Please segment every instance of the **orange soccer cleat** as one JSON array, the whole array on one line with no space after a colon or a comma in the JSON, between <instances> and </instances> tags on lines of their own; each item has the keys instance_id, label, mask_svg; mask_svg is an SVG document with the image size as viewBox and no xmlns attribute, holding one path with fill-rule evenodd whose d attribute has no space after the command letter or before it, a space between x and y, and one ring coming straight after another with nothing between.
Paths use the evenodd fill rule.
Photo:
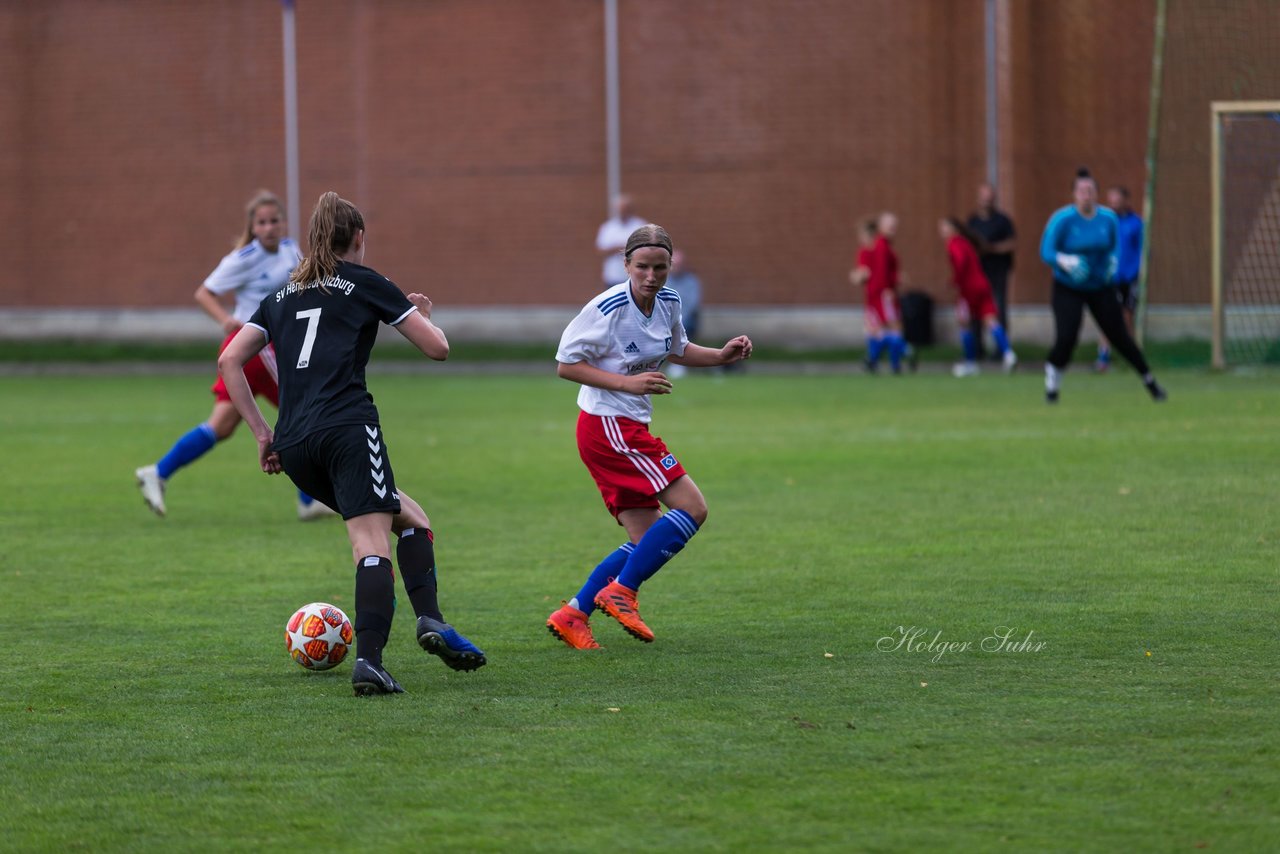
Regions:
<instances>
[{"instance_id":1,"label":"orange soccer cleat","mask_svg":"<svg viewBox=\"0 0 1280 854\"><path fill-rule=\"evenodd\" d=\"M595 605L620 623L627 632L639 640L648 643L654 641L654 634L640 617L636 595L636 591L622 585L616 581L612 581L598 592L595 598Z\"/></svg>"},{"instance_id":2,"label":"orange soccer cleat","mask_svg":"<svg viewBox=\"0 0 1280 854\"><path fill-rule=\"evenodd\" d=\"M550 632L556 637L572 648L579 649L597 649L601 648L594 638L588 622L588 616L578 609L565 603L548 617L546 624Z\"/></svg>"}]
</instances>

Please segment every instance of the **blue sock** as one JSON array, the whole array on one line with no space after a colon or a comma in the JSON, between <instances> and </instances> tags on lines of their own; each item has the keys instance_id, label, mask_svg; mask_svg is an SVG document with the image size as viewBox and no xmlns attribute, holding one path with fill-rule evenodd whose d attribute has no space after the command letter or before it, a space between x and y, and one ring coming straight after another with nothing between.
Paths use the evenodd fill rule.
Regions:
<instances>
[{"instance_id":1,"label":"blue sock","mask_svg":"<svg viewBox=\"0 0 1280 854\"><path fill-rule=\"evenodd\" d=\"M1010 343L1006 333L1002 325L995 323L991 329L991 333L996 345L999 354L1002 356L1010 350Z\"/></svg>"},{"instance_id":2,"label":"blue sock","mask_svg":"<svg viewBox=\"0 0 1280 854\"><path fill-rule=\"evenodd\" d=\"M642 583L651 577L671 558L675 556L698 531L698 526L686 511L674 509L660 517L643 536L617 578L618 583L633 590L638 589Z\"/></svg>"},{"instance_id":3,"label":"blue sock","mask_svg":"<svg viewBox=\"0 0 1280 854\"><path fill-rule=\"evenodd\" d=\"M906 351L906 342L902 335L895 333L891 333L887 339L891 367L895 371L900 369L901 363Z\"/></svg>"},{"instance_id":4,"label":"blue sock","mask_svg":"<svg viewBox=\"0 0 1280 854\"><path fill-rule=\"evenodd\" d=\"M595 608L594 600L597 593L613 579L617 577L635 548L632 543L627 542L612 552L594 569L576 597L567 604L589 615Z\"/></svg>"},{"instance_id":5,"label":"blue sock","mask_svg":"<svg viewBox=\"0 0 1280 854\"><path fill-rule=\"evenodd\" d=\"M1098 350L1097 361L1102 364L1109 364L1111 353L1109 347L1100 346Z\"/></svg>"},{"instance_id":6,"label":"blue sock","mask_svg":"<svg viewBox=\"0 0 1280 854\"><path fill-rule=\"evenodd\" d=\"M883 338L877 335L868 339L868 348L867 357L868 363L873 365L878 362L885 343Z\"/></svg>"},{"instance_id":7,"label":"blue sock","mask_svg":"<svg viewBox=\"0 0 1280 854\"><path fill-rule=\"evenodd\" d=\"M304 506L309 506L316 500L308 495L300 489L297 492L299 502Z\"/></svg>"},{"instance_id":8,"label":"blue sock","mask_svg":"<svg viewBox=\"0 0 1280 854\"><path fill-rule=\"evenodd\" d=\"M971 331L966 329L961 331L960 335L963 353L965 361L973 362L977 360L977 349L975 337Z\"/></svg>"},{"instance_id":9,"label":"blue sock","mask_svg":"<svg viewBox=\"0 0 1280 854\"><path fill-rule=\"evenodd\" d=\"M161 479L168 479L176 470L193 462L215 446L218 440L212 428L208 423L202 423L183 435L166 454L157 462L157 473Z\"/></svg>"}]
</instances>

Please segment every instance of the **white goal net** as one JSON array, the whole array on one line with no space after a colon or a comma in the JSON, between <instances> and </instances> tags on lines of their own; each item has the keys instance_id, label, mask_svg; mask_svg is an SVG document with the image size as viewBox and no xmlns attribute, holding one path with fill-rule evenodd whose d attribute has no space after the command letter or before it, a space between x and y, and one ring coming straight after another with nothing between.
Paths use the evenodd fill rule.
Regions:
<instances>
[{"instance_id":1,"label":"white goal net","mask_svg":"<svg viewBox=\"0 0 1280 854\"><path fill-rule=\"evenodd\" d=\"M1213 366L1280 364L1280 101L1260 102L1216 102L1212 103L1213 271Z\"/></svg>"}]
</instances>

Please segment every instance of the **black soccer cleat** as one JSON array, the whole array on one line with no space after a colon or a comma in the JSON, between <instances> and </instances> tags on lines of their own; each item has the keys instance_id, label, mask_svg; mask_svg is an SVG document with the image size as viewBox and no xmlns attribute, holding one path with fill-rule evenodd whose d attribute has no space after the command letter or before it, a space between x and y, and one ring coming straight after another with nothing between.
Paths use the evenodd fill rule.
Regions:
<instances>
[{"instance_id":1,"label":"black soccer cleat","mask_svg":"<svg viewBox=\"0 0 1280 854\"><path fill-rule=\"evenodd\" d=\"M417 637L419 645L427 652L438 657L449 667L457 671L474 671L485 665L487 661L484 653L447 623L423 616L417 620Z\"/></svg>"},{"instance_id":2,"label":"black soccer cleat","mask_svg":"<svg viewBox=\"0 0 1280 854\"><path fill-rule=\"evenodd\" d=\"M352 673L352 681L354 693L358 696L367 696L406 693L395 679L380 666L373 664L362 658L357 658Z\"/></svg>"},{"instance_id":3,"label":"black soccer cleat","mask_svg":"<svg viewBox=\"0 0 1280 854\"><path fill-rule=\"evenodd\" d=\"M1059 393L1057 389L1052 390L1046 390L1045 395L1046 404L1056 404L1059 399Z\"/></svg>"},{"instance_id":4,"label":"black soccer cleat","mask_svg":"<svg viewBox=\"0 0 1280 854\"><path fill-rule=\"evenodd\" d=\"M1167 400L1167 392L1156 381L1152 380L1151 382L1145 384L1146 388L1154 402L1163 402Z\"/></svg>"}]
</instances>

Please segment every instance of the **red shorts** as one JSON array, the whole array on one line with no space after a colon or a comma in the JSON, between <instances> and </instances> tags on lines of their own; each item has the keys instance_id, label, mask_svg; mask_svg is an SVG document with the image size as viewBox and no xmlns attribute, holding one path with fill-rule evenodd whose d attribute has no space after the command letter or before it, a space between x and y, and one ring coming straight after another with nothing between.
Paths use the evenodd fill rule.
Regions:
<instances>
[{"instance_id":1,"label":"red shorts","mask_svg":"<svg viewBox=\"0 0 1280 854\"><path fill-rule=\"evenodd\" d=\"M619 416L597 416L580 411L576 434L580 455L596 483L608 509L616 517L621 510L660 507L655 495L687 473L661 440L652 435L646 424Z\"/></svg>"},{"instance_id":2,"label":"red shorts","mask_svg":"<svg viewBox=\"0 0 1280 854\"><path fill-rule=\"evenodd\" d=\"M269 345L245 365L244 372L254 396L263 396L278 408L278 386L273 371L268 368L267 360L274 369L275 363L274 349ZM211 388L217 401L230 403L231 399L221 376L220 375ZM219 356L237 333L233 332L225 338L219 349Z\"/></svg>"},{"instance_id":3,"label":"red shorts","mask_svg":"<svg viewBox=\"0 0 1280 854\"><path fill-rule=\"evenodd\" d=\"M967 325L974 318L985 320L986 318L999 316L990 288L961 293L956 306L957 321L962 325Z\"/></svg>"},{"instance_id":4,"label":"red shorts","mask_svg":"<svg viewBox=\"0 0 1280 854\"><path fill-rule=\"evenodd\" d=\"M899 318L898 306L896 292L886 287L878 292L870 292L866 294L864 318L866 330L870 332L877 332L885 328L897 325Z\"/></svg>"}]
</instances>

